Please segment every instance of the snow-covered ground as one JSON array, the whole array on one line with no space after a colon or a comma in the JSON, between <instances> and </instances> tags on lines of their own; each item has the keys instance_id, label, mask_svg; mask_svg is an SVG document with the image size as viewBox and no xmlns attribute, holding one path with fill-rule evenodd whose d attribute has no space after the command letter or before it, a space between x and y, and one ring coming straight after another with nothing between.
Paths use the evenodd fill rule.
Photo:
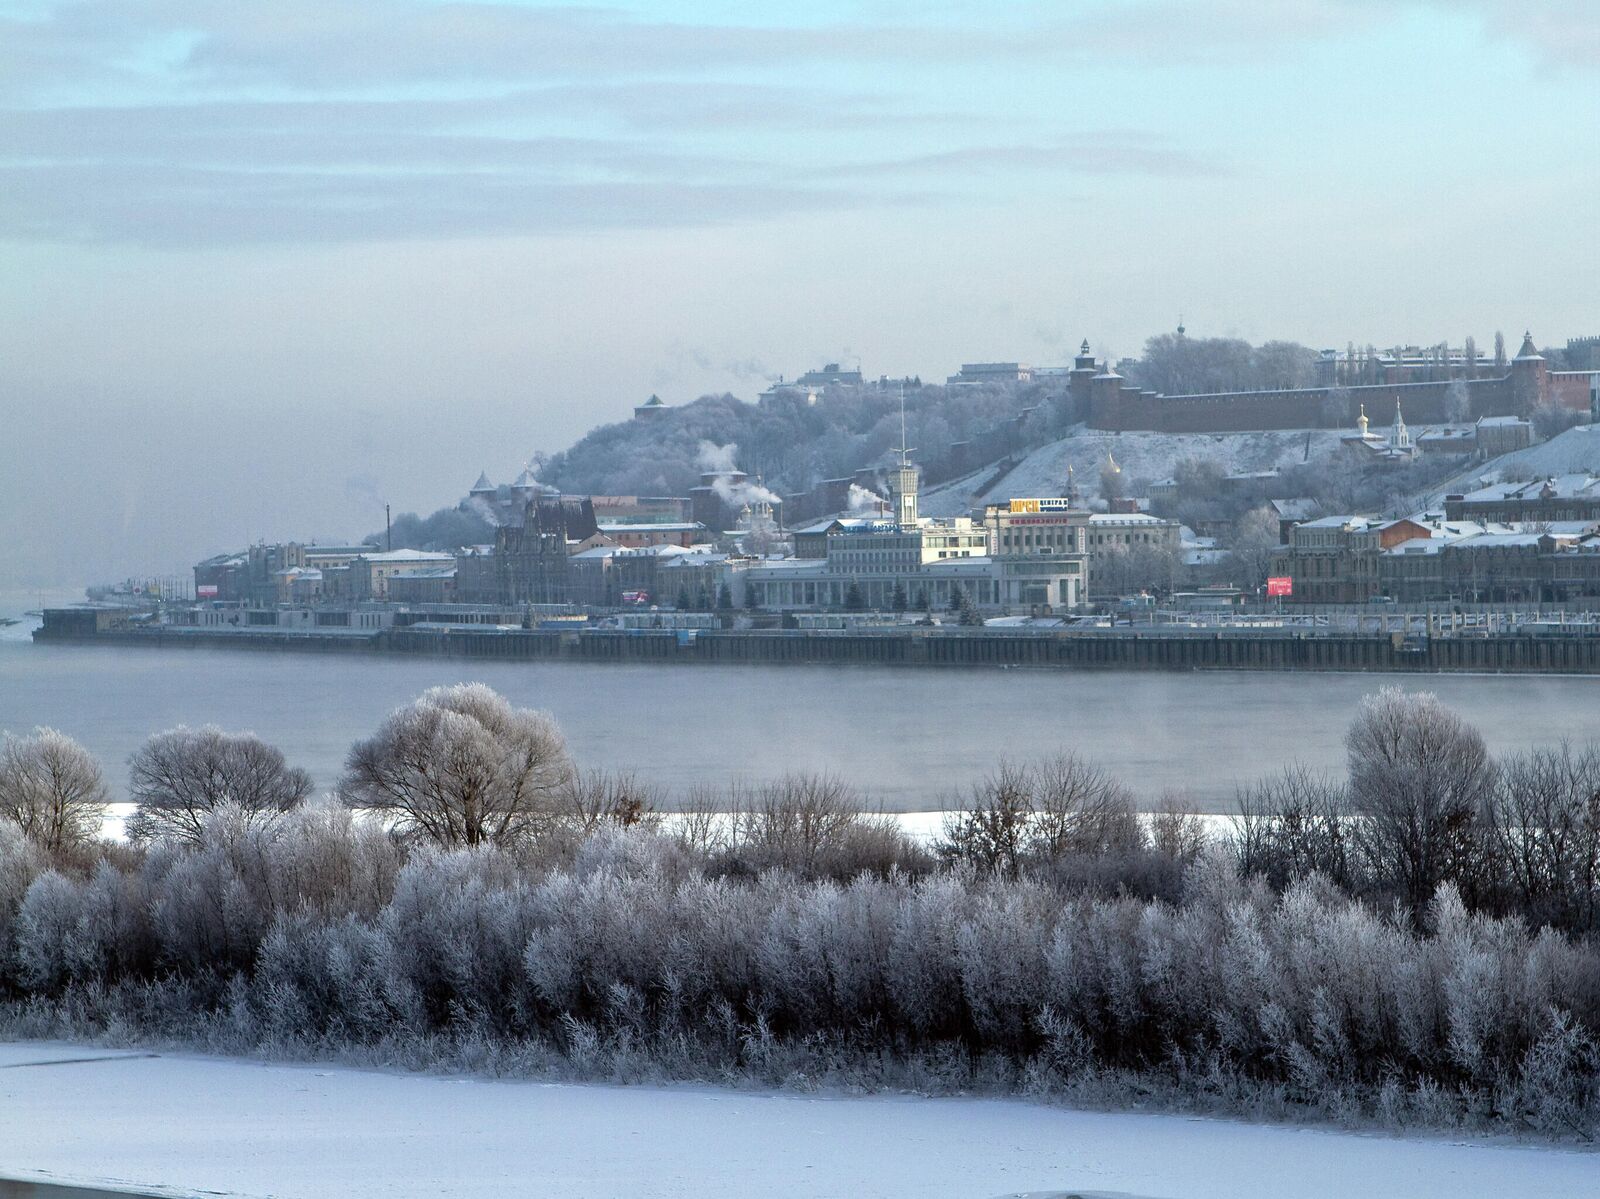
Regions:
<instances>
[{"instance_id":1,"label":"snow-covered ground","mask_svg":"<svg viewBox=\"0 0 1600 1199\"><path fill-rule=\"evenodd\" d=\"M920 501L923 514L940 517L964 515L975 502L999 502L1015 497L1063 495L1068 465L1072 466L1078 486L1086 497L1098 495L1100 470L1110 451L1135 491L1171 475L1177 463L1190 456L1215 460L1230 472L1260 471L1324 459L1337 452L1343 431L1322 429L1210 434L1170 434L1147 432L1108 433L1080 428L1075 434L1034 450L993 488L974 499L974 489L991 478L996 468L992 465L964 478L926 489Z\"/></svg>"},{"instance_id":2,"label":"snow-covered ground","mask_svg":"<svg viewBox=\"0 0 1600 1199\"><path fill-rule=\"evenodd\" d=\"M1470 490L1496 483L1582 473L1600 475L1600 425L1581 425L1565 431L1547 441L1491 459L1453 477L1436 490L1436 496Z\"/></svg>"},{"instance_id":3,"label":"snow-covered ground","mask_svg":"<svg viewBox=\"0 0 1600 1199\"><path fill-rule=\"evenodd\" d=\"M139 1188L160 1194L359 1199L413 1196L581 1196L588 1199L853 1197L1145 1196L1175 1199L1342 1199L1405 1196L1411 1199L1565 1198L1600 1194L1600 1156L1561 1149L1439 1139L1402 1139L1168 1116L1076 1112L1021 1101L748 1093L696 1087L615 1087L410 1076L332 1067L275 1065L189 1056L151 1056L64 1044L0 1044L0 1178Z\"/></svg>"}]
</instances>

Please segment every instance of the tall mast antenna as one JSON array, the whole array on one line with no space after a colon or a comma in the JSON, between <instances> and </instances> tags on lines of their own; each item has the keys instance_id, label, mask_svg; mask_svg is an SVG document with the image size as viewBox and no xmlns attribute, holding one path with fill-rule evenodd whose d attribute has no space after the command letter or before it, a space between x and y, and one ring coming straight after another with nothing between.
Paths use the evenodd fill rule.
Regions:
<instances>
[{"instance_id":1,"label":"tall mast antenna","mask_svg":"<svg viewBox=\"0 0 1600 1199\"><path fill-rule=\"evenodd\" d=\"M911 449L907 444L907 438L904 396L904 380L899 383L899 398L901 433L901 446L899 447L900 461L902 467L908 465Z\"/></svg>"}]
</instances>

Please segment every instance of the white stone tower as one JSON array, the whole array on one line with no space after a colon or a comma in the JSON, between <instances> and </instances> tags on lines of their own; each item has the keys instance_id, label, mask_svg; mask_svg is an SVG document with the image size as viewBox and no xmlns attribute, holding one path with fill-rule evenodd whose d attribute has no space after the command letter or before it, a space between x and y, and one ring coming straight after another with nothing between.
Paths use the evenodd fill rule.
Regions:
<instances>
[{"instance_id":1,"label":"white stone tower","mask_svg":"<svg viewBox=\"0 0 1600 1199\"><path fill-rule=\"evenodd\" d=\"M891 472L890 489L893 498L896 523L899 530L908 531L916 529L919 523L918 500L918 470L910 461L911 448L907 446L903 386L900 393L901 445L898 450L898 462Z\"/></svg>"}]
</instances>

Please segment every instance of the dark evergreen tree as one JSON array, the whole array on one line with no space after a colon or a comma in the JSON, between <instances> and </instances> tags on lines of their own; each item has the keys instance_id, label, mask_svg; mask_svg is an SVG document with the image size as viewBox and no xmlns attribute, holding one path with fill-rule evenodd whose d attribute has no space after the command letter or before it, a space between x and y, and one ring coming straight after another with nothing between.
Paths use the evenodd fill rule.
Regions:
<instances>
[{"instance_id":1,"label":"dark evergreen tree","mask_svg":"<svg viewBox=\"0 0 1600 1199\"><path fill-rule=\"evenodd\" d=\"M691 609L691 596L686 586L682 586L678 591L675 602L675 607L680 611L687 611Z\"/></svg>"},{"instance_id":2,"label":"dark evergreen tree","mask_svg":"<svg viewBox=\"0 0 1600 1199\"><path fill-rule=\"evenodd\" d=\"M724 581L719 588L716 603L717 609L721 611L729 611L733 609L734 605L732 592L728 583Z\"/></svg>"},{"instance_id":3,"label":"dark evergreen tree","mask_svg":"<svg viewBox=\"0 0 1600 1199\"><path fill-rule=\"evenodd\" d=\"M865 609L866 605L865 597L858 582L851 581L845 595L844 606L847 611L861 611Z\"/></svg>"},{"instance_id":4,"label":"dark evergreen tree","mask_svg":"<svg viewBox=\"0 0 1600 1199\"><path fill-rule=\"evenodd\" d=\"M965 589L957 583L952 585L948 607L949 611L953 614L959 614L966 600L966 594Z\"/></svg>"},{"instance_id":5,"label":"dark evergreen tree","mask_svg":"<svg viewBox=\"0 0 1600 1199\"><path fill-rule=\"evenodd\" d=\"M908 605L908 599L905 587L902 583L896 582L893 589L891 599L891 608L898 613L906 612Z\"/></svg>"}]
</instances>

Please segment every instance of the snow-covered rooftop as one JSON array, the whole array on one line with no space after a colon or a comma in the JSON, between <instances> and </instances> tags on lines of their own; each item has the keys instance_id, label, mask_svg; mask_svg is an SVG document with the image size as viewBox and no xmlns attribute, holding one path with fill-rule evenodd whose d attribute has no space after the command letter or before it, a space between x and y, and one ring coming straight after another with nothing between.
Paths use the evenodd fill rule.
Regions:
<instances>
[{"instance_id":1,"label":"snow-covered rooftop","mask_svg":"<svg viewBox=\"0 0 1600 1199\"><path fill-rule=\"evenodd\" d=\"M449 553L426 551L414 549L398 549L398 550L379 552L369 552L362 555L369 563L441 562L453 562L455 556Z\"/></svg>"}]
</instances>

